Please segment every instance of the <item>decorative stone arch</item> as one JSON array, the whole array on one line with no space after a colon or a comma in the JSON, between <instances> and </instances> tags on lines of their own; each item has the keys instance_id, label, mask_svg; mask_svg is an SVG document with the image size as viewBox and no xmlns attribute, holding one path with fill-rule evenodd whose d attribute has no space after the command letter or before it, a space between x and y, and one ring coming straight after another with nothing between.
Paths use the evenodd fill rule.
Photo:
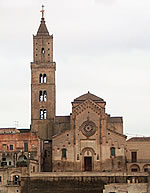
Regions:
<instances>
[{"instance_id":1,"label":"decorative stone arch","mask_svg":"<svg viewBox=\"0 0 150 193\"><path fill-rule=\"evenodd\" d=\"M145 164L143 167L143 172L147 172L150 171L150 164Z\"/></svg>"},{"instance_id":2,"label":"decorative stone arch","mask_svg":"<svg viewBox=\"0 0 150 193\"><path fill-rule=\"evenodd\" d=\"M140 172L140 168L138 164L134 164L130 166L130 171L133 172Z\"/></svg>"},{"instance_id":3,"label":"decorative stone arch","mask_svg":"<svg viewBox=\"0 0 150 193\"><path fill-rule=\"evenodd\" d=\"M23 154L19 156L16 164L18 168L19 167L27 167L28 165L28 160L26 155Z\"/></svg>"},{"instance_id":4,"label":"decorative stone arch","mask_svg":"<svg viewBox=\"0 0 150 193\"><path fill-rule=\"evenodd\" d=\"M82 156L82 164L81 162L82 166L81 167L82 171L93 171L94 169L94 160L95 150L94 152L93 148L87 147L83 149L81 154Z\"/></svg>"},{"instance_id":5,"label":"decorative stone arch","mask_svg":"<svg viewBox=\"0 0 150 193\"><path fill-rule=\"evenodd\" d=\"M10 181L13 181L11 182L15 181L14 182L17 181L18 181L18 183L21 179L21 172L16 170L17 171L13 171L10 175ZM18 179L19 180L16 180L16 175Z\"/></svg>"}]
</instances>

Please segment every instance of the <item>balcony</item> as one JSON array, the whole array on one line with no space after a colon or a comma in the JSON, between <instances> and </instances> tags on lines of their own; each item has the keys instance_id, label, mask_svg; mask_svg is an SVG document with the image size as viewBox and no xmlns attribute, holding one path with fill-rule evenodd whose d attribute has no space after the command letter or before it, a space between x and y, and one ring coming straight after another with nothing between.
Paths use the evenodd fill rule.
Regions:
<instances>
[{"instance_id":1,"label":"balcony","mask_svg":"<svg viewBox=\"0 0 150 193\"><path fill-rule=\"evenodd\" d=\"M18 167L27 167L28 165L28 161L18 161L16 165Z\"/></svg>"},{"instance_id":2,"label":"balcony","mask_svg":"<svg viewBox=\"0 0 150 193\"><path fill-rule=\"evenodd\" d=\"M21 182L22 181L7 181L7 186L20 186Z\"/></svg>"}]
</instances>

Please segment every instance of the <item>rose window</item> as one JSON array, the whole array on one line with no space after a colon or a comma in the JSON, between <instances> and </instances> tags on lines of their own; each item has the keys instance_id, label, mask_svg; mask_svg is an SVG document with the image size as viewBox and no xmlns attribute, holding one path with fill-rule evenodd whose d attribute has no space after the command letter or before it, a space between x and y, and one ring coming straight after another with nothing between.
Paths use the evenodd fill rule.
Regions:
<instances>
[{"instance_id":1,"label":"rose window","mask_svg":"<svg viewBox=\"0 0 150 193\"><path fill-rule=\"evenodd\" d=\"M95 124L91 121L87 121L83 123L81 127L81 130L83 134L84 135L88 137L89 137L95 134L96 130L96 128Z\"/></svg>"}]
</instances>

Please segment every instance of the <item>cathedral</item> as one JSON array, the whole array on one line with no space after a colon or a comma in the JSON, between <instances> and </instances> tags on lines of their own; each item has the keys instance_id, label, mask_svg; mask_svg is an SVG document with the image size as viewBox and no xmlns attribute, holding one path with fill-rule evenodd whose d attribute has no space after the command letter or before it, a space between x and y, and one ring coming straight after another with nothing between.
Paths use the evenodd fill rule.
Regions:
<instances>
[{"instance_id":1,"label":"cathedral","mask_svg":"<svg viewBox=\"0 0 150 193\"><path fill-rule=\"evenodd\" d=\"M122 117L112 117L105 113L105 108L106 102L101 98L89 92L75 99L72 103L72 111L70 116L56 116L56 102L55 79L56 64L53 59L53 36L49 34L48 30L46 26L44 17L42 17L40 25L36 35L33 38L33 61L31 64L31 72L32 76L31 83L32 102L31 129L32 132L37 132L40 139L42 139L44 143L44 154L43 167L44 171L98 171L102 171L125 170L126 137L123 133L123 121Z\"/></svg>"},{"instance_id":2,"label":"cathedral","mask_svg":"<svg viewBox=\"0 0 150 193\"><path fill-rule=\"evenodd\" d=\"M42 15L41 22L36 35L33 36L33 62L31 62L31 129L1 128L0 133L0 192L20 192L23 187L22 192L30 193L29 187L37 192L37 187L39 183L54 181L58 181L58 176L61 176L62 182L65 177L70 175L69 179L78 180L81 182L92 179L91 175L93 175L95 182L101 185L101 193L105 183L105 193L111 193L120 192L120 183L124 183L125 192L133 193L136 188L136 193L146 192L150 192L150 183L148 175L150 167L150 154L149 150L150 144L150 137L134 137L128 140L123 132L123 120L122 116L114 117L105 112L106 104L105 100L89 92L86 93L76 98L72 101L72 111L69 116L56 116L56 89L55 80L56 64L53 59L53 35L50 35L45 22L44 13L42 9ZM128 191L129 183L142 183L133 187L133 191ZM35 182L36 186L32 186L31 181ZM43 188L47 186L44 185L38 188ZM50 183L48 189L52 188Z\"/></svg>"}]
</instances>

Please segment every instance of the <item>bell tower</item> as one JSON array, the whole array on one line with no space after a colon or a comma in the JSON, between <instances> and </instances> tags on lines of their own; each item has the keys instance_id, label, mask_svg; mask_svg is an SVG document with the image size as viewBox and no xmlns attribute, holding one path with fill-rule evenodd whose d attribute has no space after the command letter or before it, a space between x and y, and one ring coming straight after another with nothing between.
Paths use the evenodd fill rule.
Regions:
<instances>
[{"instance_id":1,"label":"bell tower","mask_svg":"<svg viewBox=\"0 0 150 193\"><path fill-rule=\"evenodd\" d=\"M55 75L56 65L54 61L53 60L53 35L50 35L47 28L45 23L44 12L44 6L42 6L42 16L40 25L36 35L34 36L33 37L33 62L31 62L31 128L33 132L38 132L39 137L44 140L51 141L53 133L54 128L55 112L56 101L55 92Z\"/></svg>"}]
</instances>

